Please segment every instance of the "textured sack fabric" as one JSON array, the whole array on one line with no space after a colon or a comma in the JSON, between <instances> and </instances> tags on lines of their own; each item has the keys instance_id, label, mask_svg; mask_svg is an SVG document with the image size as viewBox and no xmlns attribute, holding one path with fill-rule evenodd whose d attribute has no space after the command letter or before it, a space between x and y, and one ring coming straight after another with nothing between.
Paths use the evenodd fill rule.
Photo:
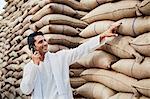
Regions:
<instances>
[{"instance_id":1,"label":"textured sack fabric","mask_svg":"<svg viewBox=\"0 0 150 99\"><path fill-rule=\"evenodd\" d=\"M47 15L43 17L38 21L31 25L30 28L35 31L38 29L39 29L46 25L53 24L60 24L67 25L77 28L75 27L84 28L88 25L87 23L82 21L78 19L73 18L65 15L57 14L49 14L51 15Z\"/></svg>"},{"instance_id":2,"label":"textured sack fabric","mask_svg":"<svg viewBox=\"0 0 150 99\"><path fill-rule=\"evenodd\" d=\"M116 0L80 0L80 3L84 5L92 10L93 9L99 5L100 5L104 3L115 1L118 1Z\"/></svg>"},{"instance_id":3,"label":"textured sack fabric","mask_svg":"<svg viewBox=\"0 0 150 99\"><path fill-rule=\"evenodd\" d=\"M79 68L81 69L70 69L70 73L69 73L71 77L79 77L81 73L86 69L82 68Z\"/></svg>"},{"instance_id":4,"label":"textured sack fabric","mask_svg":"<svg viewBox=\"0 0 150 99\"><path fill-rule=\"evenodd\" d=\"M149 72L150 68L150 64L149 66L150 62L150 58L149 57L145 57L145 59L141 62L143 63L138 63L133 59L121 59L112 65L111 68L116 71L132 77L139 79L149 78L150 76L150 70Z\"/></svg>"},{"instance_id":5,"label":"textured sack fabric","mask_svg":"<svg viewBox=\"0 0 150 99\"><path fill-rule=\"evenodd\" d=\"M136 82L137 82L137 80L133 78L127 76L120 73L119 73L112 71L101 69L88 69L86 70L81 73L81 77L88 81L91 81L98 82L105 85L106 86L114 90L124 92L128 92L137 93L136 89L131 86L133 84Z\"/></svg>"},{"instance_id":6,"label":"textured sack fabric","mask_svg":"<svg viewBox=\"0 0 150 99\"><path fill-rule=\"evenodd\" d=\"M108 29L112 23L115 23L112 21L106 20L108 21L101 21L95 22L87 26L79 35L83 37L91 37L102 33Z\"/></svg>"},{"instance_id":7,"label":"textured sack fabric","mask_svg":"<svg viewBox=\"0 0 150 99\"><path fill-rule=\"evenodd\" d=\"M139 99L139 97L135 97L135 95L131 93L118 93L113 96L107 99Z\"/></svg>"},{"instance_id":8,"label":"textured sack fabric","mask_svg":"<svg viewBox=\"0 0 150 99\"><path fill-rule=\"evenodd\" d=\"M132 86L133 86L142 94L146 96L150 97L150 83L149 85L150 79L142 79L144 80L139 80L139 81L134 83Z\"/></svg>"},{"instance_id":9,"label":"textured sack fabric","mask_svg":"<svg viewBox=\"0 0 150 99\"><path fill-rule=\"evenodd\" d=\"M104 46L100 47L100 49L101 49L108 52L121 58L132 58L136 57L136 61L141 62L143 58L140 54L135 51L133 47L129 45L129 41L130 42L134 39L132 37L128 36L119 36L115 38L111 41L105 44Z\"/></svg>"},{"instance_id":10,"label":"textured sack fabric","mask_svg":"<svg viewBox=\"0 0 150 99\"><path fill-rule=\"evenodd\" d=\"M87 80L82 79L84 78L78 77L72 77L74 78L70 78L71 87L75 88L79 87L87 82L85 81Z\"/></svg>"},{"instance_id":11,"label":"textured sack fabric","mask_svg":"<svg viewBox=\"0 0 150 99\"><path fill-rule=\"evenodd\" d=\"M31 18L31 22L34 22L39 20L40 19L44 16L49 14L56 13L70 16L74 16L76 13L77 12L70 7L62 4L52 3L51 3L45 6L33 15L32 20Z\"/></svg>"},{"instance_id":12,"label":"textured sack fabric","mask_svg":"<svg viewBox=\"0 0 150 99\"><path fill-rule=\"evenodd\" d=\"M138 7L138 8L143 15L150 15L150 0L143 0L142 2Z\"/></svg>"},{"instance_id":13,"label":"textured sack fabric","mask_svg":"<svg viewBox=\"0 0 150 99\"><path fill-rule=\"evenodd\" d=\"M150 56L150 32L148 33L146 33L139 36L132 40L134 41L131 42L131 46L135 48L134 49L145 56Z\"/></svg>"},{"instance_id":14,"label":"textured sack fabric","mask_svg":"<svg viewBox=\"0 0 150 99\"><path fill-rule=\"evenodd\" d=\"M130 4L129 1L118 1L120 2L110 3L104 4L96 8L87 14L87 15L80 19L88 23L91 23L99 20L103 20L107 19L112 20L117 20L128 17L132 17L136 16L136 10L135 6L139 3L141 2L137 1L130 1Z\"/></svg>"},{"instance_id":15,"label":"textured sack fabric","mask_svg":"<svg viewBox=\"0 0 150 99\"><path fill-rule=\"evenodd\" d=\"M118 58L110 54L100 50L101 51L95 51L91 53L86 56L83 57L78 60L77 59L77 63L78 63L83 66L87 68L91 68L95 67L100 68L109 69L111 64L117 61L118 59Z\"/></svg>"},{"instance_id":16,"label":"textured sack fabric","mask_svg":"<svg viewBox=\"0 0 150 99\"><path fill-rule=\"evenodd\" d=\"M149 29L150 25L149 23L150 21L150 17L148 16L144 17L140 17L134 18L128 18L119 20L119 22L123 22L122 23L119 28L118 31L119 34L133 36L137 36L147 32L150 32L150 27Z\"/></svg>"},{"instance_id":17,"label":"textured sack fabric","mask_svg":"<svg viewBox=\"0 0 150 99\"><path fill-rule=\"evenodd\" d=\"M72 36L77 36L79 33L79 31L72 27L67 25L56 25L52 24L54 25L47 25L43 27L39 30L37 31L40 31L45 34L62 34Z\"/></svg>"},{"instance_id":18,"label":"textured sack fabric","mask_svg":"<svg viewBox=\"0 0 150 99\"><path fill-rule=\"evenodd\" d=\"M63 45L67 47L72 48L73 46L73 48L78 46L79 44L80 46L80 41L84 39L80 37L75 37L67 36L59 34L45 34L44 36L50 45L51 44L58 44Z\"/></svg>"},{"instance_id":19,"label":"textured sack fabric","mask_svg":"<svg viewBox=\"0 0 150 99\"><path fill-rule=\"evenodd\" d=\"M75 90L77 93L85 97L92 99L107 99L111 96L115 94L115 93L116 92L111 89L99 83L91 83L93 82L89 83L91 82L87 83L76 89Z\"/></svg>"}]
</instances>

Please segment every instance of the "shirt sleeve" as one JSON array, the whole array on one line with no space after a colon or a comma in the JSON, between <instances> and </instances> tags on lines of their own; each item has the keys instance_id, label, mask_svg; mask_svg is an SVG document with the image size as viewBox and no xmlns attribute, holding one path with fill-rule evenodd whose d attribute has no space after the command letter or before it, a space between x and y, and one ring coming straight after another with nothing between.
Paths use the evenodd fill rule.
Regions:
<instances>
[{"instance_id":1,"label":"shirt sleeve","mask_svg":"<svg viewBox=\"0 0 150 99\"><path fill-rule=\"evenodd\" d=\"M36 82L36 78L38 69L37 65L32 63L27 63L29 64L25 65L23 72L23 78L20 85L20 88L23 93L27 95L31 94L34 88L34 86Z\"/></svg>"},{"instance_id":2,"label":"shirt sleeve","mask_svg":"<svg viewBox=\"0 0 150 99\"><path fill-rule=\"evenodd\" d=\"M100 40L100 35L99 35L97 36L96 36L92 38L91 38L86 42L80 45L76 48L68 50L65 50L66 54L65 52L65 56L67 56L67 61L68 59L69 64L71 64L77 60L77 59L81 58L81 57L86 55L90 53L91 52L92 52L98 48L103 45L108 41L110 40L107 38L106 38L102 40Z\"/></svg>"}]
</instances>

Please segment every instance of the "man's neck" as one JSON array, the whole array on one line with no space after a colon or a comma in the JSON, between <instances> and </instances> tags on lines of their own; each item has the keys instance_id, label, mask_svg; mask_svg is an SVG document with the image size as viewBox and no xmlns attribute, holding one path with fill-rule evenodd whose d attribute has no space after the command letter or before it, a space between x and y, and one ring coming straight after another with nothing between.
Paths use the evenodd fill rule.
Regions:
<instances>
[{"instance_id":1,"label":"man's neck","mask_svg":"<svg viewBox=\"0 0 150 99\"><path fill-rule=\"evenodd\" d=\"M40 58L41 61L44 61L45 53L40 53L41 57Z\"/></svg>"}]
</instances>

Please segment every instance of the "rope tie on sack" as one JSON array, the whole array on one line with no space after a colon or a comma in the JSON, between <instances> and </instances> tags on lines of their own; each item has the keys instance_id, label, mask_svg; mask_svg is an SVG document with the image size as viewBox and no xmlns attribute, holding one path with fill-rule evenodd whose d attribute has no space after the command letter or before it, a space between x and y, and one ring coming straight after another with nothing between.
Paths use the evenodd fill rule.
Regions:
<instances>
[{"instance_id":1,"label":"rope tie on sack","mask_svg":"<svg viewBox=\"0 0 150 99\"><path fill-rule=\"evenodd\" d=\"M135 22L137 18L135 18L133 19L132 28L134 36L138 35L137 34L135 31L135 27L134 29L135 25Z\"/></svg>"},{"instance_id":2,"label":"rope tie on sack","mask_svg":"<svg viewBox=\"0 0 150 99\"><path fill-rule=\"evenodd\" d=\"M133 74L134 68L136 61L134 61L131 67L131 71L129 72L131 72L131 76L134 77L134 72Z\"/></svg>"},{"instance_id":3,"label":"rope tie on sack","mask_svg":"<svg viewBox=\"0 0 150 99\"><path fill-rule=\"evenodd\" d=\"M96 35L99 35L99 33L97 33L96 28L96 23L94 26L94 31Z\"/></svg>"}]
</instances>

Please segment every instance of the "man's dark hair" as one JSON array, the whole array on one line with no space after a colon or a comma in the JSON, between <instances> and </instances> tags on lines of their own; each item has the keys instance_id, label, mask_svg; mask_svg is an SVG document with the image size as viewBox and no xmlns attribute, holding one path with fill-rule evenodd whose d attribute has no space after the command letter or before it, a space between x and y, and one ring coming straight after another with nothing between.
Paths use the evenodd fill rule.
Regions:
<instances>
[{"instance_id":1,"label":"man's dark hair","mask_svg":"<svg viewBox=\"0 0 150 99\"><path fill-rule=\"evenodd\" d=\"M43 33L41 32L35 32L31 34L30 34L27 39L27 40L29 47L30 51L34 45L35 47L34 43L35 41L34 37L39 36L37 35L42 35L43 37Z\"/></svg>"}]
</instances>

